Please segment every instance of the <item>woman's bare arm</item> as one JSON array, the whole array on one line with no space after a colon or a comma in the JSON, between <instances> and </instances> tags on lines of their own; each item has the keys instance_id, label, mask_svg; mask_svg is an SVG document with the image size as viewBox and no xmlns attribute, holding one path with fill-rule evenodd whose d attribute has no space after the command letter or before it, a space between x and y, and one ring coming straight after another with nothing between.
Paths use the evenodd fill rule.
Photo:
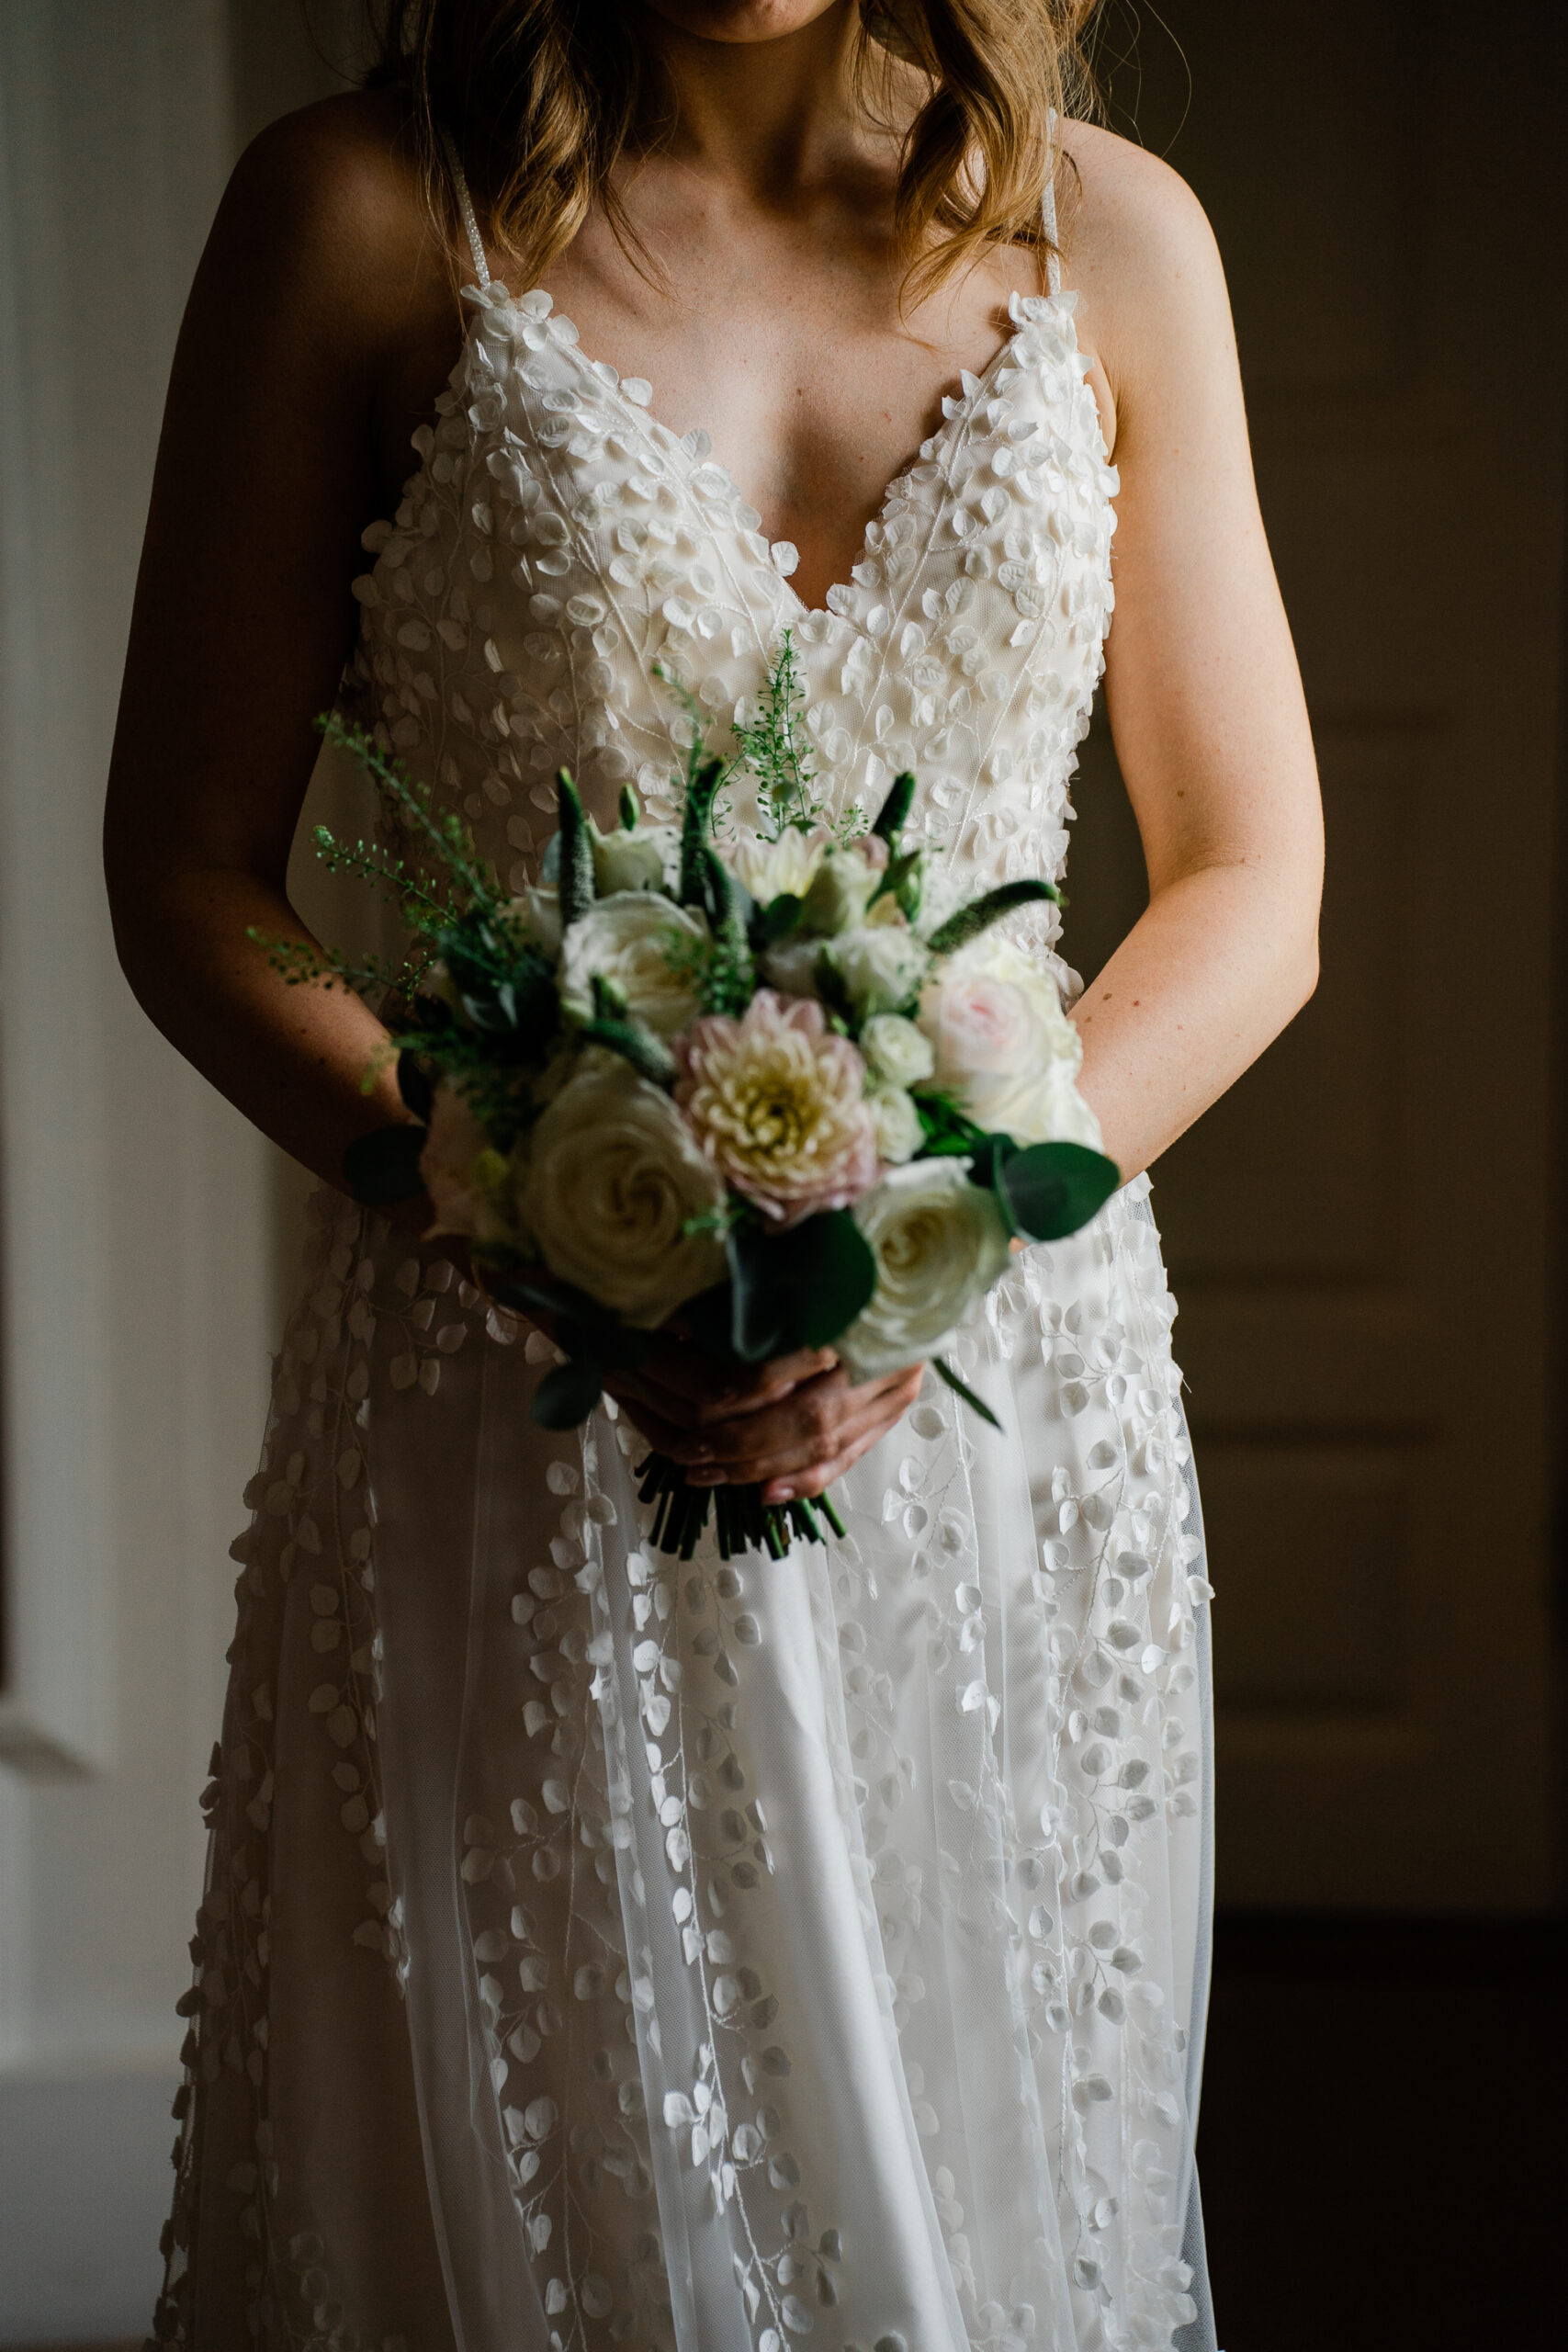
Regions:
<instances>
[{"instance_id":1,"label":"woman's bare arm","mask_svg":"<svg viewBox=\"0 0 1568 2352\"><path fill-rule=\"evenodd\" d=\"M138 590L109 786L105 865L120 960L143 1007L174 1045L281 1148L341 1189L343 1151L356 1136L404 1115L389 1070L367 1096L361 1083L386 1035L369 1009L344 990L288 986L246 933L308 939L284 892L288 854L318 745L311 721L333 702L357 620L349 583L364 565L359 531L395 501L394 469L450 369L460 330L450 276L413 173L401 166L386 111L358 99L289 117L247 153L227 194L193 290L176 354ZM853 1391L829 1354L750 1369L723 1366L664 1340L626 1403L654 1442L686 1442L708 1476L768 1479L774 1490L816 1492L897 1419L919 1387L919 1371Z\"/></svg>"},{"instance_id":2,"label":"woman's bare arm","mask_svg":"<svg viewBox=\"0 0 1568 2352\"><path fill-rule=\"evenodd\" d=\"M247 1116L297 1159L339 1185L343 1150L355 1136L400 1114L389 1074L367 1099L360 1083L384 1033L367 1007L341 989L285 986L246 932L305 938L283 888L290 845L318 745L311 721L333 703L356 619L349 582L363 564L358 533L381 506L375 456L378 400L397 324L433 303L433 255L422 249L417 187L360 107L331 106L288 119L247 153L228 190L189 300L174 368L134 612L106 816L106 865L117 943L131 987L156 1024Z\"/></svg>"},{"instance_id":3,"label":"woman's bare arm","mask_svg":"<svg viewBox=\"0 0 1568 2352\"><path fill-rule=\"evenodd\" d=\"M1112 558L1117 605L1108 649L1106 699L1117 752L1145 848L1151 904L1075 1010L1086 1047L1082 1084L1101 1122L1108 1149L1128 1175L1147 1166L1242 1073L1307 1000L1314 987L1323 845L1315 767L1299 674L1258 509L1229 305L1214 243L1196 199L1165 165L1108 135L1074 130L1072 143L1084 185L1080 235L1070 253L1085 343L1097 347L1115 402L1115 459L1122 477Z\"/></svg>"}]
</instances>

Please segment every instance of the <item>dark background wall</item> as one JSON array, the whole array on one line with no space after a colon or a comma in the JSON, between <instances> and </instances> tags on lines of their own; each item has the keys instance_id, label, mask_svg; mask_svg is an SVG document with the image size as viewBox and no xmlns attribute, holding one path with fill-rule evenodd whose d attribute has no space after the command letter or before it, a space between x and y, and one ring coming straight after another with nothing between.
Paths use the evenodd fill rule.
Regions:
<instances>
[{"instance_id":1,"label":"dark background wall","mask_svg":"<svg viewBox=\"0 0 1568 2352\"><path fill-rule=\"evenodd\" d=\"M1563 838L1565 83L1558 7L1246 6L1237 0L1170 0L1120 63L1102 51L1112 107L1190 180L1213 220L1232 288L1264 514L1296 635L1324 775L1329 847L1321 990L1284 1039L1154 1170L1212 1545L1219 1750L1219 1923L1200 2155L1220 2339L1233 2352L1460 2351L1560 2328L1547 2257L1563 2185L1552 2124L1563 2070L1551 2036L1519 2067L1507 2055L1563 1973L1560 1601L1563 1530ZM1069 881L1068 955L1091 976L1144 901L1143 861L1102 727L1086 748Z\"/></svg>"}]
</instances>

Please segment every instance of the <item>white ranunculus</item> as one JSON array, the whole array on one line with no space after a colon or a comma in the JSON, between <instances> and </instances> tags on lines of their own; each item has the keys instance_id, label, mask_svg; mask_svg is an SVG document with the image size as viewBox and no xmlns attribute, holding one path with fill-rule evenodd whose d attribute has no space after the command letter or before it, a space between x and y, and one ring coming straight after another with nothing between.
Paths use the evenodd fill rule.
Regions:
<instances>
[{"instance_id":1,"label":"white ranunculus","mask_svg":"<svg viewBox=\"0 0 1568 2352\"><path fill-rule=\"evenodd\" d=\"M1050 971L1010 939L992 929L940 966L923 992L918 1021L935 1051L934 1079L982 1128L1009 1134L1021 1145L1067 1140L1100 1150L1099 1125L1075 1083L1082 1057L1081 1038L1063 1009L1057 986Z\"/></svg>"},{"instance_id":2,"label":"white ranunculus","mask_svg":"<svg viewBox=\"0 0 1568 2352\"><path fill-rule=\"evenodd\" d=\"M581 1021L593 1018L592 978L596 976L613 983L624 995L629 1011L661 1036L671 1036L691 1024L700 1010L691 971L682 963L698 957L710 943L707 922L701 911L682 908L657 891L637 890L598 900L567 932L562 945L559 977L561 1001L568 1012Z\"/></svg>"},{"instance_id":3,"label":"white ranunculus","mask_svg":"<svg viewBox=\"0 0 1568 2352\"><path fill-rule=\"evenodd\" d=\"M863 1056L875 1077L891 1087L908 1088L931 1076L935 1056L930 1041L911 1021L896 1013L883 1013L867 1020L858 1040Z\"/></svg>"},{"instance_id":4,"label":"white ranunculus","mask_svg":"<svg viewBox=\"0 0 1568 2352\"><path fill-rule=\"evenodd\" d=\"M791 825L773 842L750 832L721 851L729 867L760 906L766 906L778 896L790 895L804 898L815 878L830 838L825 828L807 831Z\"/></svg>"},{"instance_id":5,"label":"white ranunculus","mask_svg":"<svg viewBox=\"0 0 1568 2352\"><path fill-rule=\"evenodd\" d=\"M671 1100L620 1059L596 1058L564 1086L532 1131L528 1182L522 1205L524 1219L550 1270L639 1329L658 1328L685 1301L724 1279L725 1246L713 1231L688 1233L687 1224L721 1207L725 1187Z\"/></svg>"},{"instance_id":6,"label":"white ranunculus","mask_svg":"<svg viewBox=\"0 0 1568 2352\"><path fill-rule=\"evenodd\" d=\"M865 1099L871 1111L879 1159L889 1165L899 1165L913 1159L922 1145L923 1132L918 1110L910 1094L899 1086L878 1085L871 1090Z\"/></svg>"},{"instance_id":7,"label":"white ranunculus","mask_svg":"<svg viewBox=\"0 0 1568 2352\"><path fill-rule=\"evenodd\" d=\"M594 825L592 835L595 887L601 897L636 891L665 891L679 868L680 831L672 825L640 825L631 830L622 829L602 835Z\"/></svg>"},{"instance_id":8,"label":"white ranunculus","mask_svg":"<svg viewBox=\"0 0 1568 2352\"><path fill-rule=\"evenodd\" d=\"M855 928L829 941L827 947L828 959L840 977L853 1014L859 1022L892 1012L916 997L930 964L930 952L906 926L890 925Z\"/></svg>"},{"instance_id":9,"label":"white ranunculus","mask_svg":"<svg viewBox=\"0 0 1568 2352\"><path fill-rule=\"evenodd\" d=\"M867 1307L834 1345L852 1380L858 1384L939 1354L1010 1261L1010 1236L990 1190L970 1183L963 1160L938 1157L895 1169L853 1205L852 1213L877 1261L877 1286Z\"/></svg>"}]
</instances>

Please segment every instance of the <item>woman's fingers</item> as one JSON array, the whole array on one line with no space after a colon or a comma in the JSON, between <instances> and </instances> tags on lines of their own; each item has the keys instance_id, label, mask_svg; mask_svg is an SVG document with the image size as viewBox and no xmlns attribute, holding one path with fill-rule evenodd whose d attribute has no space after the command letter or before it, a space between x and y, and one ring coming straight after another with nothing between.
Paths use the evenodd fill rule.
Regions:
<instances>
[{"instance_id":1,"label":"woman's fingers","mask_svg":"<svg viewBox=\"0 0 1568 2352\"><path fill-rule=\"evenodd\" d=\"M901 1416L919 1392L920 1374L903 1373L852 1389L840 1372L807 1385L773 1410L701 1436L684 1456L692 1483L762 1483L837 1457L846 1445L868 1431L867 1443Z\"/></svg>"},{"instance_id":2,"label":"woman's fingers","mask_svg":"<svg viewBox=\"0 0 1568 2352\"><path fill-rule=\"evenodd\" d=\"M808 1455L821 1453L824 1442L852 1408L847 1402L852 1393L841 1372L835 1371L801 1385L784 1398L743 1418L716 1422L693 1434L683 1458L692 1464L694 1477L706 1472L738 1480L747 1478L755 1461L805 1449Z\"/></svg>"},{"instance_id":3,"label":"woman's fingers","mask_svg":"<svg viewBox=\"0 0 1568 2352\"><path fill-rule=\"evenodd\" d=\"M683 1464L692 1485L760 1485L768 1503L816 1497L858 1461L906 1412L919 1396L924 1366L915 1366L852 1389L840 1371L820 1375L768 1413L747 1416L715 1431L699 1433L671 1420L631 1388L630 1375L616 1374L608 1385L620 1399L632 1422L654 1447ZM726 1441L722 1453L707 1451L719 1436Z\"/></svg>"},{"instance_id":4,"label":"woman's fingers","mask_svg":"<svg viewBox=\"0 0 1568 2352\"><path fill-rule=\"evenodd\" d=\"M800 1382L817 1377L837 1363L831 1350L802 1351L755 1366L722 1363L691 1343L668 1333L658 1333L632 1377L637 1393L652 1401L664 1418L692 1429L755 1413L785 1397Z\"/></svg>"},{"instance_id":5,"label":"woman's fingers","mask_svg":"<svg viewBox=\"0 0 1568 2352\"><path fill-rule=\"evenodd\" d=\"M623 1375L616 1374L605 1382L606 1389L614 1396L634 1425L655 1449L677 1459L689 1433L684 1429L666 1419L642 1398L629 1393Z\"/></svg>"},{"instance_id":6,"label":"woman's fingers","mask_svg":"<svg viewBox=\"0 0 1568 2352\"><path fill-rule=\"evenodd\" d=\"M763 1501L782 1504L798 1497L814 1498L829 1487L887 1432L919 1395L920 1383L918 1374L910 1383L901 1384L896 1409L886 1409L895 1399L884 1398L884 1410L870 1423L841 1442L840 1450L831 1457L781 1476L774 1475L763 1482Z\"/></svg>"}]
</instances>

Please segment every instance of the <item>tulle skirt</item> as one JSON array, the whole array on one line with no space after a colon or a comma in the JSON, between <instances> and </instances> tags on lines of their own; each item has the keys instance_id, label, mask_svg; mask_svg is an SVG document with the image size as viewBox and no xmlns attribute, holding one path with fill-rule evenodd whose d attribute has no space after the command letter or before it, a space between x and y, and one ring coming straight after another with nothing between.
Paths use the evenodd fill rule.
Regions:
<instances>
[{"instance_id":1,"label":"tulle skirt","mask_svg":"<svg viewBox=\"0 0 1568 2352\"><path fill-rule=\"evenodd\" d=\"M708 1544L683 1565L646 1548L633 1476L642 1442L608 1404L581 1432L540 1431L527 1403L553 1351L384 1223L323 1193L306 1292L280 1354L263 1467L248 1492L231 1684L209 1791L209 1879L197 1927L160 2342L398 2352L778 2351L807 2336L839 2352L1213 2352L1192 2153L1209 1962L1211 1746L1204 1552L1157 1238L1140 1179L1072 1241L1027 1250L954 1351L1000 1434L937 1385L837 1488L848 1540L721 1564Z\"/></svg>"}]
</instances>

